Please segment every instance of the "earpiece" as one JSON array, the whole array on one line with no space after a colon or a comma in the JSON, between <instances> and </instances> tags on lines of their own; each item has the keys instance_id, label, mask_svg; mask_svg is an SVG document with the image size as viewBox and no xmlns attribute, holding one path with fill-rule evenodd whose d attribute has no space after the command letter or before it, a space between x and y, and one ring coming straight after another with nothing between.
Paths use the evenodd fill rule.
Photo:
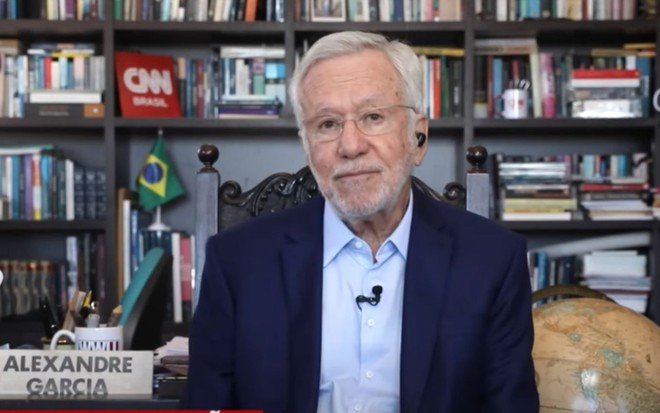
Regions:
<instances>
[{"instance_id":1,"label":"earpiece","mask_svg":"<svg viewBox=\"0 0 660 413\"><path fill-rule=\"evenodd\" d=\"M423 146L426 141L427 137L426 134L425 134L421 132L416 132L416 136L418 143L418 147L419 147Z\"/></svg>"}]
</instances>

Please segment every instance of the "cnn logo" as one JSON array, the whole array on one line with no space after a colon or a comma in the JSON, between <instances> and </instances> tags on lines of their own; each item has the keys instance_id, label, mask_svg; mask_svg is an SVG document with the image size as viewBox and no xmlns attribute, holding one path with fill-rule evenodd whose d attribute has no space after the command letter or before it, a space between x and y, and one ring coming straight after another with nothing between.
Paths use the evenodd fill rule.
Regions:
<instances>
[{"instance_id":1,"label":"cnn logo","mask_svg":"<svg viewBox=\"0 0 660 413\"><path fill-rule=\"evenodd\" d=\"M153 94L160 94L171 95L173 91L172 81L170 72L166 70L161 70L153 69L149 70L142 68L132 67L125 70L123 76L123 82L130 91L136 94L145 94L149 92Z\"/></svg>"}]
</instances>

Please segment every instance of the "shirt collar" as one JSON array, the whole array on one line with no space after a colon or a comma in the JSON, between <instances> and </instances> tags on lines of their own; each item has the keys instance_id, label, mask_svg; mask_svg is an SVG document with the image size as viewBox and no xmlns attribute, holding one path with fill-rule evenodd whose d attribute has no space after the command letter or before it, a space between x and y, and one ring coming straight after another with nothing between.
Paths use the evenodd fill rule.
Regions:
<instances>
[{"instance_id":1,"label":"shirt collar","mask_svg":"<svg viewBox=\"0 0 660 413\"><path fill-rule=\"evenodd\" d=\"M357 237L346 225L339 217L330 202L324 202L324 212L323 223L324 227L323 244L323 267L325 267L340 253L343 248ZM409 201L401 221L393 232L383 244L384 246L389 242L393 243L396 248L405 260L407 256L412 218L413 193L410 191Z\"/></svg>"}]
</instances>

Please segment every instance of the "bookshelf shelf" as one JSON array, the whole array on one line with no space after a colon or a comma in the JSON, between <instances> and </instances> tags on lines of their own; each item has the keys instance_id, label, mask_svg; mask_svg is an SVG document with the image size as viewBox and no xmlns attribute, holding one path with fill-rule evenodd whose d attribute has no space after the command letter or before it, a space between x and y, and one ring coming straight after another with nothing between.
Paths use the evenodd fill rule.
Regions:
<instances>
[{"instance_id":1,"label":"bookshelf shelf","mask_svg":"<svg viewBox=\"0 0 660 413\"><path fill-rule=\"evenodd\" d=\"M568 130L572 129L593 130L609 130L613 129L628 130L647 130L652 131L656 123L653 118L637 119L633 118L629 119L584 119L569 118L565 119L474 119L474 128L479 130L498 129L556 129Z\"/></svg>"},{"instance_id":2,"label":"bookshelf shelf","mask_svg":"<svg viewBox=\"0 0 660 413\"><path fill-rule=\"evenodd\" d=\"M297 127L293 118L268 119L254 120L233 119L229 120L217 119L175 118L117 118L113 121L116 127L122 129L149 129L161 127L171 129L236 130L278 130L291 131L295 133Z\"/></svg>"},{"instance_id":3,"label":"bookshelf shelf","mask_svg":"<svg viewBox=\"0 0 660 413\"><path fill-rule=\"evenodd\" d=\"M212 32L231 33L233 36L241 33L285 33L286 27L283 23L271 22L175 22L150 21L113 21L114 32L169 32L173 31L184 32Z\"/></svg>"},{"instance_id":4,"label":"bookshelf shelf","mask_svg":"<svg viewBox=\"0 0 660 413\"><path fill-rule=\"evenodd\" d=\"M105 26L105 21L47 21L36 19L21 19L17 20L0 20L0 37L19 37L22 39L40 37L45 35L52 36L72 36L101 37Z\"/></svg>"},{"instance_id":5,"label":"bookshelf shelf","mask_svg":"<svg viewBox=\"0 0 660 413\"><path fill-rule=\"evenodd\" d=\"M404 35L417 32L429 34L428 31L450 33L462 33L466 30L466 26L465 22L370 22L368 25L368 30L388 33L396 33ZM353 22L295 22L293 25L293 31L306 34L313 33L325 34L336 31L349 30L366 30L365 23Z\"/></svg>"},{"instance_id":6,"label":"bookshelf shelf","mask_svg":"<svg viewBox=\"0 0 660 413\"><path fill-rule=\"evenodd\" d=\"M476 37L508 37L535 36L541 34L558 34L563 37L578 34L592 36L633 35L643 35L654 36L656 28L654 20L613 21L578 21L562 19L536 19L517 22L476 21L474 25Z\"/></svg>"},{"instance_id":7,"label":"bookshelf shelf","mask_svg":"<svg viewBox=\"0 0 660 413\"><path fill-rule=\"evenodd\" d=\"M433 119L429 120L429 128L432 130L436 130L451 129L462 130L464 127L464 120L459 118L441 118L439 119Z\"/></svg>"},{"instance_id":8,"label":"bookshelf shelf","mask_svg":"<svg viewBox=\"0 0 660 413\"><path fill-rule=\"evenodd\" d=\"M59 118L4 118L0 117L0 130L11 130L16 129L20 130L47 129L57 128L59 130L97 129L102 130L105 124L103 119L81 119Z\"/></svg>"},{"instance_id":9,"label":"bookshelf shelf","mask_svg":"<svg viewBox=\"0 0 660 413\"><path fill-rule=\"evenodd\" d=\"M139 36L138 43L156 43L171 42L175 44L192 43L225 42L229 39L240 39L241 43L250 40L254 42L273 44L279 44L283 42L286 27L283 23L269 22L171 22L149 21L115 21L113 25L118 44L134 44L136 40L135 36Z\"/></svg>"},{"instance_id":10,"label":"bookshelf shelf","mask_svg":"<svg viewBox=\"0 0 660 413\"><path fill-rule=\"evenodd\" d=\"M72 232L95 231L105 231L105 220L76 220L72 221L56 220L40 221L18 220L0 220L0 232L28 231L43 232Z\"/></svg>"},{"instance_id":11,"label":"bookshelf shelf","mask_svg":"<svg viewBox=\"0 0 660 413\"><path fill-rule=\"evenodd\" d=\"M590 221L586 220L584 221L501 221L500 223L511 230L528 233L531 232L573 232L578 231L601 232L623 231L646 230L652 230L655 225L655 221Z\"/></svg>"}]
</instances>

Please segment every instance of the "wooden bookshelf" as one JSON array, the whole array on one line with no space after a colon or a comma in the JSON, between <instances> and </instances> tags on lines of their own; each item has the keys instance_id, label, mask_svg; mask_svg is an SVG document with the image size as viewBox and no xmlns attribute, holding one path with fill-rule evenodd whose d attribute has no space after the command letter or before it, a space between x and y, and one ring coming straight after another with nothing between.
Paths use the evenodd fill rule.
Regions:
<instances>
[{"instance_id":1,"label":"wooden bookshelf","mask_svg":"<svg viewBox=\"0 0 660 413\"><path fill-rule=\"evenodd\" d=\"M116 274L116 189L131 183L136 178L128 173L127 161L131 152L130 141L152 139L157 128L174 134L178 140L191 142L189 153L195 168L186 172L193 176L196 171L196 143L197 139L236 137L247 140L262 138L291 141L297 138L297 127L288 107L282 119L253 121L205 119L130 119L120 117L116 104L113 51L147 48L173 49L202 48L221 43L236 44L282 44L285 48L287 74L291 75L296 53L305 41L312 42L324 34L344 30L362 30L375 31L399 38L411 44L459 47L465 50L463 119L434 119L429 122L432 140L454 139L457 147L454 159L461 159L467 147L481 142L499 142L502 137L552 152L555 144L547 134L587 136L602 140L604 148L629 131L631 147L646 146L656 159L660 159L660 113L644 119L528 119L522 120L476 119L473 114L474 78L474 49L476 39L493 37L536 37L539 44L560 47L619 44L625 41L656 41L656 52L660 52L660 14L653 20L618 21L573 21L556 19L513 22L478 21L473 14L474 2L464 1L465 17L461 22L323 23L294 21L291 2L286 1L285 22L225 22L95 21L47 21L28 19L0 22L0 38L17 38L25 43L36 41L90 41L97 44L99 52L106 56L105 92L106 114L104 119L65 120L61 119L0 119L0 134L19 134L29 139L48 139L57 145L60 138L70 139L71 131L83 141L82 132L91 134L89 140L98 140L96 148L103 153L106 178L107 219L103 221L44 222L0 221L0 233L27 231L27 236L38 237L41 232L106 231L106 274ZM620 222L575 221L571 222L504 222L505 227L530 236L539 233L579 234L586 232L652 231L657 239L657 227L654 222ZM654 283L652 317L660 323L660 273ZM108 279L107 300L115 303L114 279ZM651 175L656 185L660 180L660 163L655 161ZM654 242L652 262L660 262L660 242ZM660 64L655 64L653 88L660 86ZM465 176L465 164L456 161L455 177ZM107 1L106 16L112 16L112 1ZM173 157L183 157L183 153L169 153Z\"/></svg>"}]
</instances>

